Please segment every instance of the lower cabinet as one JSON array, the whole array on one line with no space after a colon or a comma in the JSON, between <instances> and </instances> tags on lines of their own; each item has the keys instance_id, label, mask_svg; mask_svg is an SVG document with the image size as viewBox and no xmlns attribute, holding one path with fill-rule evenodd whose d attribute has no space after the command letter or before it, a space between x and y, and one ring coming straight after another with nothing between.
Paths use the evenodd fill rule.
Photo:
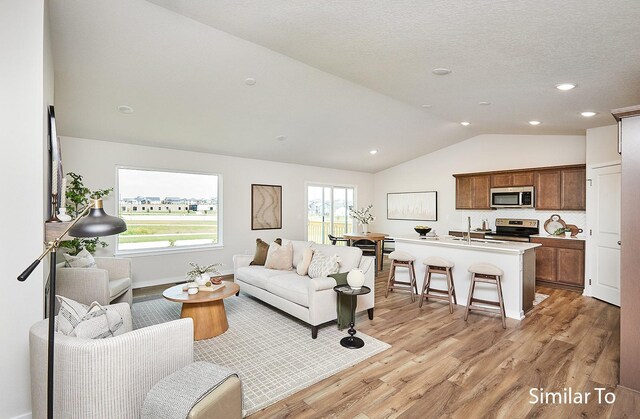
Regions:
<instances>
[{"instance_id":1,"label":"lower cabinet","mask_svg":"<svg viewBox=\"0 0 640 419\"><path fill-rule=\"evenodd\" d=\"M580 289L584 288L585 252L585 243L583 240L554 238L532 237L530 242L543 244L541 247L536 248L536 282L545 285L556 285Z\"/></svg>"}]
</instances>

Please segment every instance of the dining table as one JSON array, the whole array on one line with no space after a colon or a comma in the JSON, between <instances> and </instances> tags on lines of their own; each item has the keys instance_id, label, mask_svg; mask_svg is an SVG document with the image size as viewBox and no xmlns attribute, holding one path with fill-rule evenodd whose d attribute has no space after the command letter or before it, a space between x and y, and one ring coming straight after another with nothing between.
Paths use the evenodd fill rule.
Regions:
<instances>
[{"instance_id":1,"label":"dining table","mask_svg":"<svg viewBox=\"0 0 640 419\"><path fill-rule=\"evenodd\" d=\"M351 247L355 241L364 239L373 241L376 244L378 257L376 261L377 266L377 270L382 270L384 260L383 257L383 243L384 239L388 237L388 234L384 233L366 232L368 233L357 233L353 232L343 234L342 237L348 240Z\"/></svg>"}]
</instances>

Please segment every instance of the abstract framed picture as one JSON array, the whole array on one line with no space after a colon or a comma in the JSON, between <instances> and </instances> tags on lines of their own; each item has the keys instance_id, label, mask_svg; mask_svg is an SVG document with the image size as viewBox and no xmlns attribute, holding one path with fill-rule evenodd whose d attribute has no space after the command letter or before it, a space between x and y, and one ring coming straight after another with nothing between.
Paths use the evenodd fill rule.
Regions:
<instances>
[{"instance_id":1,"label":"abstract framed picture","mask_svg":"<svg viewBox=\"0 0 640 419\"><path fill-rule=\"evenodd\" d=\"M426 191L424 192L409 192L387 193L387 219L392 220L437 221L437 191Z\"/></svg>"},{"instance_id":2,"label":"abstract framed picture","mask_svg":"<svg viewBox=\"0 0 640 419\"><path fill-rule=\"evenodd\" d=\"M282 186L276 185L252 184L251 197L251 229L255 230L278 229L282 229Z\"/></svg>"}]
</instances>

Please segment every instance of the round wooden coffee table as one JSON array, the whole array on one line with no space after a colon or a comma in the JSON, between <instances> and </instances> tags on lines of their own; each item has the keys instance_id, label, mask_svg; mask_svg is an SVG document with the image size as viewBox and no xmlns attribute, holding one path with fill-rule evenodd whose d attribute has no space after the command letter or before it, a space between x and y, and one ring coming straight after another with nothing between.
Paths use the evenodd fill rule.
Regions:
<instances>
[{"instance_id":1,"label":"round wooden coffee table","mask_svg":"<svg viewBox=\"0 0 640 419\"><path fill-rule=\"evenodd\" d=\"M194 327L194 340L202 340L217 336L228 330L228 323L225 309L223 299L238 293L240 290L240 286L232 282L223 281L224 287L213 292L201 291L196 294L191 295L182 289L185 284L180 284L167 289L163 293L163 297L170 301L182 303L181 318L189 317L193 319Z\"/></svg>"}]
</instances>

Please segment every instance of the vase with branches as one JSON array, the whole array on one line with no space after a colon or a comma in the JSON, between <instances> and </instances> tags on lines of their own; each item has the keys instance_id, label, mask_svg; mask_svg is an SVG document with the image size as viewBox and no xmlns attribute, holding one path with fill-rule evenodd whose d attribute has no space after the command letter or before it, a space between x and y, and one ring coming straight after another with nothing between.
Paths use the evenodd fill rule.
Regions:
<instances>
[{"instance_id":1,"label":"vase with branches","mask_svg":"<svg viewBox=\"0 0 640 419\"><path fill-rule=\"evenodd\" d=\"M364 233L368 233L368 225L374 221L375 221L375 217L371 211L374 205L370 204L368 206L359 210L357 209L350 209L349 213L352 218L361 223L363 227Z\"/></svg>"}]
</instances>

